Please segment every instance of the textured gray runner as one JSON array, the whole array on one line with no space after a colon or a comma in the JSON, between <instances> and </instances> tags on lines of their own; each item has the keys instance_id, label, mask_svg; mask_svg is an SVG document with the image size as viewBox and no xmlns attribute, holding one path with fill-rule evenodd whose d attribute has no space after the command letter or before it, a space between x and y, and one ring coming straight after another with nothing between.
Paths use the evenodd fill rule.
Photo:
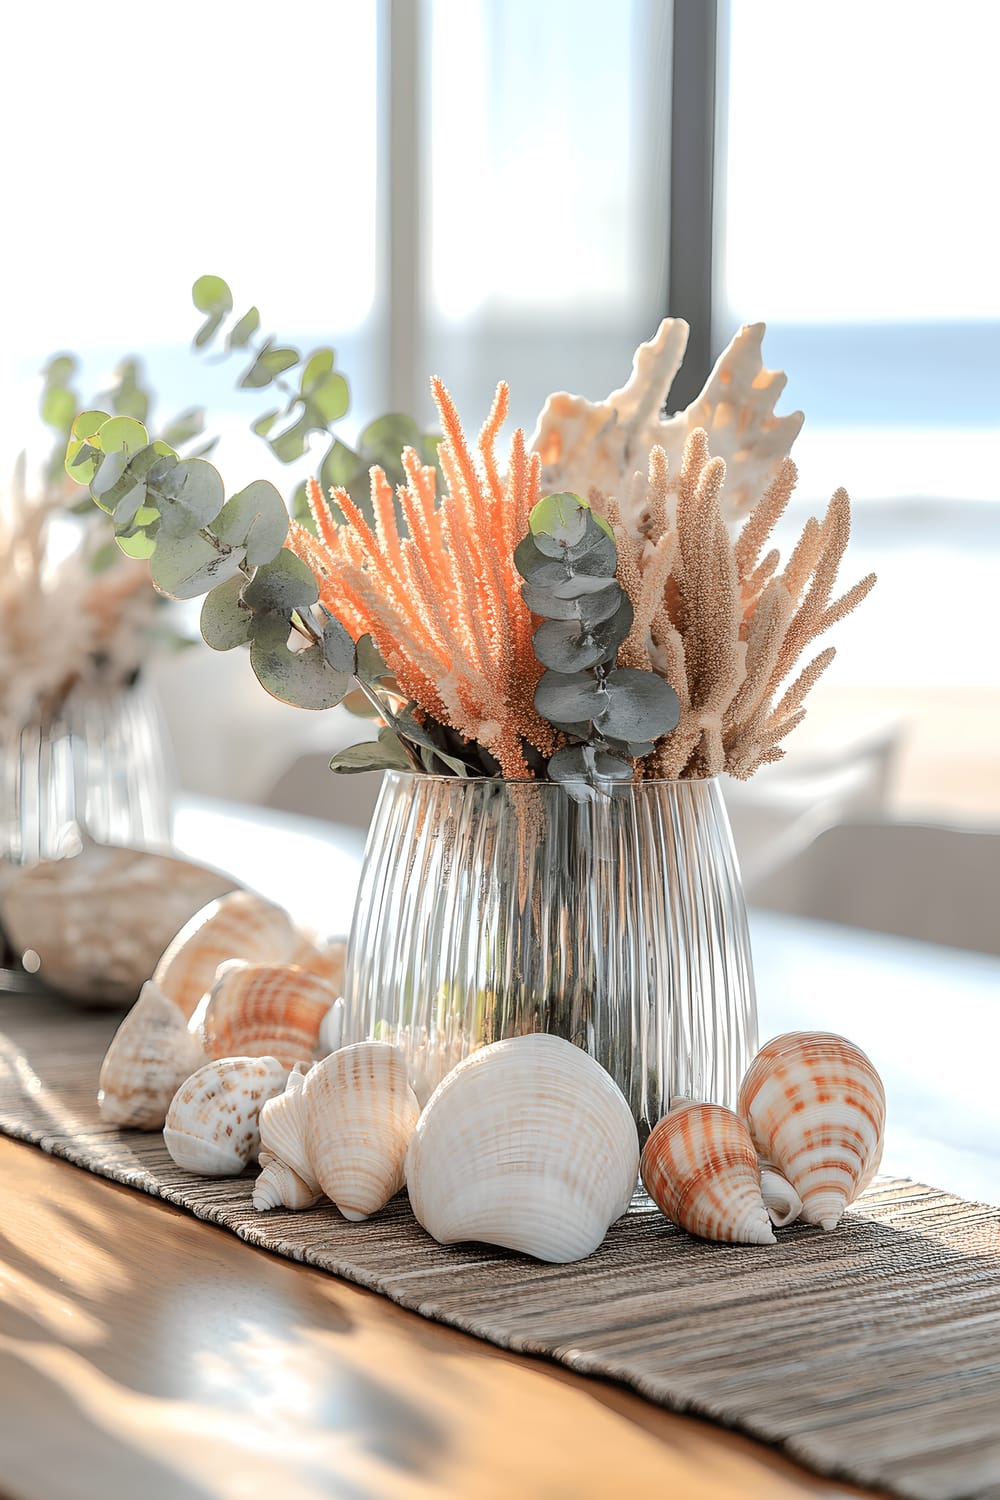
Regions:
<instances>
[{"instance_id":1,"label":"textured gray runner","mask_svg":"<svg viewBox=\"0 0 1000 1500\"><path fill-rule=\"evenodd\" d=\"M82 1012L43 998L0 997L0 1130L100 1175L158 1196L269 1250L346 1277L413 1310L512 1350L549 1357L575 1370L618 1380L665 1407L701 1415L766 1441L822 1473L925 1500L1000 1500L1000 1212L907 1181L881 1180L830 1235L805 1226L781 1231L777 1247L710 1246L673 1229L655 1210L633 1208L593 1256L571 1267L554 1267L484 1246L440 1247L416 1225L403 1195L366 1225L347 1224L332 1206L258 1214L251 1207L252 1171L239 1180L196 1179L172 1164L158 1133L122 1132L100 1123L94 1098L100 1059L120 1016Z\"/></svg>"}]
</instances>

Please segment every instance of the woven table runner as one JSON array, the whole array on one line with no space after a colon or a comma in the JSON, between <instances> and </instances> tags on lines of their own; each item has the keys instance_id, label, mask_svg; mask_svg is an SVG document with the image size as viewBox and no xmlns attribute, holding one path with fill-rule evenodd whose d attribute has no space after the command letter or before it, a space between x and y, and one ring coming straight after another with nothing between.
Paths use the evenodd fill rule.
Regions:
<instances>
[{"instance_id":1,"label":"woven table runner","mask_svg":"<svg viewBox=\"0 0 1000 1500\"><path fill-rule=\"evenodd\" d=\"M100 1122L94 1097L100 1061L120 1015L80 1011L48 999L0 996L0 1130L104 1177L157 1196L272 1252L345 1277L407 1308L513 1351L548 1357L578 1372L615 1379L669 1409L701 1415L773 1445L819 1472L922 1500L1000 1500L1000 1213L908 1181L881 1179L830 1234L804 1225L781 1231L776 1248L707 1245L675 1229L654 1209L633 1207L594 1255L572 1266L552 1266L487 1246L440 1247L416 1224L403 1194L367 1224L348 1224L330 1204L304 1212L255 1213L251 1203L253 1171L238 1179L198 1179L173 1165L158 1134L118 1130Z\"/></svg>"}]
</instances>

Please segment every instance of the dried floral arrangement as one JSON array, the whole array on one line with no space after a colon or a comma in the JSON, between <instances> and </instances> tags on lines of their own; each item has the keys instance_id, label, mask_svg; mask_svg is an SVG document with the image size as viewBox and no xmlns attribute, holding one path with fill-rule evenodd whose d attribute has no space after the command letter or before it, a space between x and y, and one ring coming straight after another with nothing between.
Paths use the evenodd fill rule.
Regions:
<instances>
[{"instance_id":1,"label":"dried floral arrangement","mask_svg":"<svg viewBox=\"0 0 1000 1500\"><path fill-rule=\"evenodd\" d=\"M849 538L849 499L837 490L822 520L810 519L783 569L777 549L764 550L795 488L796 470L788 454L803 418L773 413L786 378L761 363L762 324L744 328L723 353L700 398L680 414L660 416L686 345L687 325L669 318L636 354L630 382L598 404L560 393L548 399L531 442L518 430L504 465L495 451L509 402L502 383L474 448L442 383L431 382L444 435L430 440L404 418L382 419L386 461L371 463L366 488L359 481L360 454L334 440L293 521L273 484L258 480L227 500L220 474L203 457L183 458L135 419L88 411L73 422L65 469L113 519L120 547L148 559L155 587L174 599L204 595L202 635L215 650L248 645L252 668L267 690L285 701L316 710L359 700L381 726L378 739L335 756L333 769L410 768L436 774L552 779L574 784L664 777L747 776L783 754L782 742L804 715L803 700L834 654L827 647L792 675L808 645L865 598L873 575L835 598L835 578ZM286 406L255 425L268 441L300 454L311 430L326 430L343 394L330 350L308 360ZM233 311L230 289L218 278L201 278L194 297L208 317L198 339L209 342ZM300 356L267 341L253 358L251 386L278 379ZM230 330L229 345L243 348L257 325L254 308Z\"/></svg>"}]
</instances>

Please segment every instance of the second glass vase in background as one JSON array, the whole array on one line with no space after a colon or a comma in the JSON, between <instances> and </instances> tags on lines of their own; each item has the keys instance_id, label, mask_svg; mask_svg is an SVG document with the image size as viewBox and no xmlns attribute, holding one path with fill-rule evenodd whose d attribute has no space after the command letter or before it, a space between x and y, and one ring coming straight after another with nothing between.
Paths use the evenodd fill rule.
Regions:
<instances>
[{"instance_id":1,"label":"second glass vase in background","mask_svg":"<svg viewBox=\"0 0 1000 1500\"><path fill-rule=\"evenodd\" d=\"M347 963L345 1041L377 1037L401 1045L408 1055L412 1082L422 1102L448 1070L475 1048L498 1039L535 1031L553 1032L581 1045L606 1068L626 1094L643 1139L677 1094L734 1105L739 1081L756 1048L756 1010L744 899L721 789L715 780L626 783L579 802L557 783L435 777L387 772L368 838Z\"/></svg>"}]
</instances>

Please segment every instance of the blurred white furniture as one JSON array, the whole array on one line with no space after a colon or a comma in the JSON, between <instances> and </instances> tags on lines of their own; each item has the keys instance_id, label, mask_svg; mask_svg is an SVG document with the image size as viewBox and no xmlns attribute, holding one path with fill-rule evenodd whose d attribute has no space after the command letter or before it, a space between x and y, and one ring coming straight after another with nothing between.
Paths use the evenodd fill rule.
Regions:
<instances>
[{"instance_id":1,"label":"blurred white furniture","mask_svg":"<svg viewBox=\"0 0 1000 1500\"><path fill-rule=\"evenodd\" d=\"M822 832L806 849L753 885L751 900L762 907L1000 956L1000 832L881 820L843 822Z\"/></svg>"}]
</instances>

